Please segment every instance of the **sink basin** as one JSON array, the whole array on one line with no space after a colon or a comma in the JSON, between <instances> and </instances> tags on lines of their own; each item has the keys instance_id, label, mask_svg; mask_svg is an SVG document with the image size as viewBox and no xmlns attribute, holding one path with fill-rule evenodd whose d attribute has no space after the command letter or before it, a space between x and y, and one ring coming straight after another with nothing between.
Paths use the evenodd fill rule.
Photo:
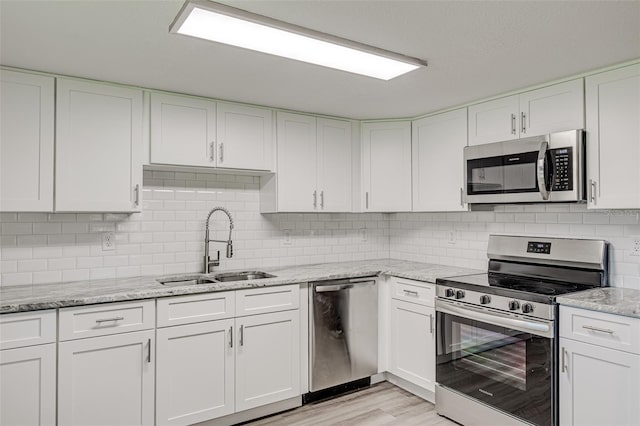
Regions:
<instances>
[{"instance_id":1,"label":"sink basin","mask_svg":"<svg viewBox=\"0 0 640 426\"><path fill-rule=\"evenodd\" d=\"M199 276L192 276L194 277L186 276L188 277L172 278L163 279L157 280L162 284L168 286L182 286L204 284L208 284L218 282L212 278L206 278Z\"/></svg>"},{"instance_id":2,"label":"sink basin","mask_svg":"<svg viewBox=\"0 0 640 426\"><path fill-rule=\"evenodd\" d=\"M275 277L276 276L260 271L244 271L246 272L230 273L225 273L217 274L213 277L216 281L223 282L250 280L269 278Z\"/></svg>"}]
</instances>

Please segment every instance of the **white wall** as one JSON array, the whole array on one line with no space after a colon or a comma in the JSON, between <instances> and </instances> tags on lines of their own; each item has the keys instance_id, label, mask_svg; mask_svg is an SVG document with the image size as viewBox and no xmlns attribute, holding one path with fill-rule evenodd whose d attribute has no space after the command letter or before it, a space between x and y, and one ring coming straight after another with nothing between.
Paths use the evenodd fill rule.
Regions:
<instances>
[{"instance_id":1,"label":"white wall","mask_svg":"<svg viewBox=\"0 0 640 426\"><path fill-rule=\"evenodd\" d=\"M221 268L248 268L381 258L387 258L389 254L388 218L381 214L280 214L260 215L259 210L259 178L247 176L144 171L143 213L130 215L116 214L0 213L0 285L24 285L64 281L136 276L203 272L204 222L208 212L213 206L226 206L234 216L235 226L233 233L234 258L224 258L225 244L211 243L212 257L217 249L222 251ZM225 240L228 236L228 223L224 214L217 212L212 217L211 238ZM103 251L101 238L104 231L116 231L116 251ZM366 229L366 241L362 241L362 229ZM285 240L285 233L290 233L290 245Z\"/></svg>"},{"instance_id":2,"label":"white wall","mask_svg":"<svg viewBox=\"0 0 640 426\"><path fill-rule=\"evenodd\" d=\"M488 236L492 233L560 237L593 238L608 240L611 244L611 286L640 289L640 256L631 256L631 250L634 239L640 239L640 210L624 211L589 212L584 205L573 204L553 205L536 204L495 206L493 211L483 211L455 213L398 213L390 215L390 258L485 269L487 265L486 255ZM449 241L452 231L454 235L454 242Z\"/></svg>"}]
</instances>

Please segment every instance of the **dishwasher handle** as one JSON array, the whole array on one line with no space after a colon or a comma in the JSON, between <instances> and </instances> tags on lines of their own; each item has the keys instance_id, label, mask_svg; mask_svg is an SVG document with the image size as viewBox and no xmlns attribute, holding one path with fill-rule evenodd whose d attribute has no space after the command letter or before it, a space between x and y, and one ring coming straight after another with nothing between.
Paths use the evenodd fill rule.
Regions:
<instances>
[{"instance_id":1,"label":"dishwasher handle","mask_svg":"<svg viewBox=\"0 0 640 426\"><path fill-rule=\"evenodd\" d=\"M341 285L324 285L320 286L320 285L315 287L315 292L317 293L330 292L335 292L349 289L353 288L353 284L345 284Z\"/></svg>"}]
</instances>

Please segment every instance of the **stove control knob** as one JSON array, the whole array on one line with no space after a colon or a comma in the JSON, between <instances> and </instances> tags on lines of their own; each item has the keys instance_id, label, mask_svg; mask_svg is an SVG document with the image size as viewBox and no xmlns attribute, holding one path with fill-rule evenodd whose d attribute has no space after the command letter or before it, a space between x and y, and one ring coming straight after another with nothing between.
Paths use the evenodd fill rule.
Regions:
<instances>
[{"instance_id":1,"label":"stove control knob","mask_svg":"<svg viewBox=\"0 0 640 426\"><path fill-rule=\"evenodd\" d=\"M455 292L454 289L450 288L448 288L447 290L446 288L445 295L447 297L453 297L455 296Z\"/></svg>"},{"instance_id":2,"label":"stove control knob","mask_svg":"<svg viewBox=\"0 0 640 426\"><path fill-rule=\"evenodd\" d=\"M455 294L455 298L458 299L463 299L465 296L465 292L461 290L457 290Z\"/></svg>"},{"instance_id":3,"label":"stove control knob","mask_svg":"<svg viewBox=\"0 0 640 426\"><path fill-rule=\"evenodd\" d=\"M526 314L526 313L530 313L534 311L534 309L533 305L529 303L524 303L522 307L522 312Z\"/></svg>"},{"instance_id":4,"label":"stove control knob","mask_svg":"<svg viewBox=\"0 0 640 426\"><path fill-rule=\"evenodd\" d=\"M513 300L508 303L509 310L516 310L520 309L520 303L517 301L515 300Z\"/></svg>"},{"instance_id":5,"label":"stove control knob","mask_svg":"<svg viewBox=\"0 0 640 426\"><path fill-rule=\"evenodd\" d=\"M480 298L480 303L483 304L489 304L491 301L491 297L488 295L482 295Z\"/></svg>"}]
</instances>

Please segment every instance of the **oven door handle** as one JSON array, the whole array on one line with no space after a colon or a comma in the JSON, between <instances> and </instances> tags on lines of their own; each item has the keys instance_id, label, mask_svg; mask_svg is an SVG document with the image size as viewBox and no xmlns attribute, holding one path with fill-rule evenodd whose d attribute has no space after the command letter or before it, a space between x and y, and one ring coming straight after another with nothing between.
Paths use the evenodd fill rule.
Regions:
<instances>
[{"instance_id":1,"label":"oven door handle","mask_svg":"<svg viewBox=\"0 0 640 426\"><path fill-rule=\"evenodd\" d=\"M539 190L543 200L549 200L549 190L546 185L545 166L546 154L548 147L548 141L542 141L539 150L537 160L537 179Z\"/></svg>"},{"instance_id":2,"label":"oven door handle","mask_svg":"<svg viewBox=\"0 0 640 426\"><path fill-rule=\"evenodd\" d=\"M496 325L540 336L552 338L554 334L552 323L548 322L541 322L514 318L485 310L471 307L461 307L454 305L449 302L440 300L436 300L436 311L449 314L468 319L475 320L489 324Z\"/></svg>"}]
</instances>

